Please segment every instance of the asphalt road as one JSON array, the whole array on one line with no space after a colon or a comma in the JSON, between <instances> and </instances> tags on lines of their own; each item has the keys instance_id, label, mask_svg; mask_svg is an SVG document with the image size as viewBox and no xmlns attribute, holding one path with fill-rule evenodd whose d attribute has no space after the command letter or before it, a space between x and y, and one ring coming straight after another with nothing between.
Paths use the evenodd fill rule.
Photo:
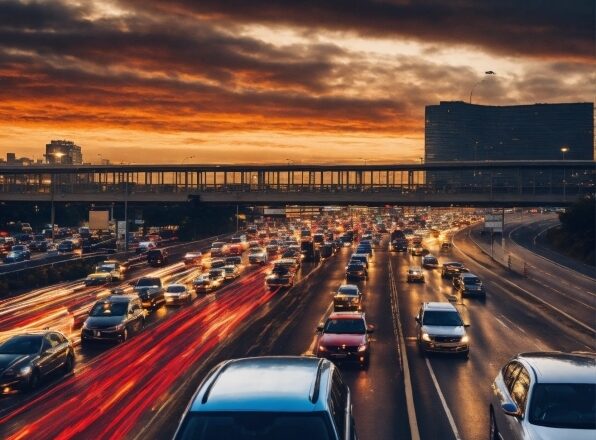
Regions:
<instances>
[{"instance_id":1,"label":"asphalt road","mask_svg":"<svg viewBox=\"0 0 596 440\"><path fill-rule=\"evenodd\" d=\"M298 283L293 289L268 292L263 283L265 268L246 269L241 278L215 293L198 298L188 307L165 309L155 314L151 325L141 334L120 345L78 355L78 366L74 374L64 380L57 379L34 395L0 398L0 437L9 439L24 438L126 438L161 439L170 437L191 395L210 368L221 360L237 357L271 354L308 354L312 350L316 326L330 310L331 293L344 281L344 268L350 249L343 250L318 266L303 265ZM369 322L376 324L370 368L367 372L341 365L342 372L353 393L355 417L360 439L388 439L407 438L418 430L422 439L485 439L488 428L488 397L492 381L503 364L517 352L543 350L594 350L594 335L528 295L523 290L542 297L542 289L528 282L482 253L464 230L455 236L453 250L448 254L439 254L435 241L425 243L441 261L459 259L482 278L487 288L487 301L457 298L457 302L470 326L471 350L469 360L447 356L422 357L416 347L414 318L422 301L446 301L453 296L450 282L441 278L438 270L426 270L426 284L407 284L405 275L409 265L419 265L419 257L388 252L385 240L376 252L369 279L361 284L365 297L364 307ZM408 403L400 352L409 367L415 415L407 412ZM174 270L172 276L190 279L194 274ZM400 329L404 332L405 346L398 344Z\"/></svg>"}]
</instances>

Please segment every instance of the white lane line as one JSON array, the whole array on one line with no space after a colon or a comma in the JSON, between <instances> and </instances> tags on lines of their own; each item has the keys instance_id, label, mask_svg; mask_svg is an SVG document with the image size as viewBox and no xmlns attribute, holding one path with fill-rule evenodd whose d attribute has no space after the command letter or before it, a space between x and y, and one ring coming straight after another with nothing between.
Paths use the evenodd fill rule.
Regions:
<instances>
[{"instance_id":1,"label":"white lane line","mask_svg":"<svg viewBox=\"0 0 596 440\"><path fill-rule=\"evenodd\" d=\"M507 325L497 317L495 315L495 318L504 328L509 329L509 326Z\"/></svg>"},{"instance_id":2,"label":"white lane line","mask_svg":"<svg viewBox=\"0 0 596 440\"><path fill-rule=\"evenodd\" d=\"M396 337L396 342L398 349L399 362L401 363L403 369L405 393L409 427L412 440L420 440L420 436L414 401L412 384L403 330L401 326L397 288L395 280L390 255L388 260L389 264L390 290L394 332Z\"/></svg>"},{"instance_id":3,"label":"white lane line","mask_svg":"<svg viewBox=\"0 0 596 440\"><path fill-rule=\"evenodd\" d=\"M303 353L303 355L310 356L310 355L314 355L315 350L315 346L317 342L318 338L318 335L315 335L313 338L311 343L309 347L305 353ZM333 302L331 302L327 308L323 315L323 317L325 317L329 315L332 307L333 307Z\"/></svg>"},{"instance_id":4,"label":"white lane line","mask_svg":"<svg viewBox=\"0 0 596 440\"><path fill-rule=\"evenodd\" d=\"M432 367L428 358L425 358L425 361L431 376L433 382L442 404L443 408L445 412L454 435L456 440L461 440L461 438L453 417L444 397L437 380Z\"/></svg>"}]
</instances>

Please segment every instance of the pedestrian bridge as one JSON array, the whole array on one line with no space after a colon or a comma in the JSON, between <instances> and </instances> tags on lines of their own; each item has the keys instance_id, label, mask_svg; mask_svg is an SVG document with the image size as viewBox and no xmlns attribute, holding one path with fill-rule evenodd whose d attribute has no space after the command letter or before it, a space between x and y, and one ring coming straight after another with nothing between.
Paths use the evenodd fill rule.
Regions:
<instances>
[{"instance_id":1,"label":"pedestrian bridge","mask_svg":"<svg viewBox=\"0 0 596 440\"><path fill-rule=\"evenodd\" d=\"M471 206L563 206L585 196L594 194L596 161L523 161L439 162L419 164L358 165L170 165L166 164L146 165L68 165L0 166L0 202L99 202L174 203L193 199L206 203L277 205L286 204L340 204L377 205L392 204L442 206L462 205Z\"/></svg>"}]
</instances>

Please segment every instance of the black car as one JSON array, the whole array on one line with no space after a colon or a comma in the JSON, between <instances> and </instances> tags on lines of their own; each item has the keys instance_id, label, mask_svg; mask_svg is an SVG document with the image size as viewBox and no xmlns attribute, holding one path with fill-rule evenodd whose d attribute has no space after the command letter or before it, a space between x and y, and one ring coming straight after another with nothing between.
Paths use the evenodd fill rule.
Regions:
<instances>
[{"instance_id":1,"label":"black car","mask_svg":"<svg viewBox=\"0 0 596 440\"><path fill-rule=\"evenodd\" d=\"M448 262L443 264L442 270L441 274L442 278L451 278L463 272L468 272L468 270L462 263L458 262Z\"/></svg>"},{"instance_id":2,"label":"black car","mask_svg":"<svg viewBox=\"0 0 596 440\"><path fill-rule=\"evenodd\" d=\"M28 260L27 255L26 253L19 251L11 251L7 253L3 260L5 264L15 263L24 261Z\"/></svg>"},{"instance_id":3,"label":"black car","mask_svg":"<svg viewBox=\"0 0 596 440\"><path fill-rule=\"evenodd\" d=\"M365 280L368 275L366 266L362 262L358 261L351 261L346 268L346 280Z\"/></svg>"},{"instance_id":4,"label":"black car","mask_svg":"<svg viewBox=\"0 0 596 440\"><path fill-rule=\"evenodd\" d=\"M453 285L455 290L460 293L462 297L471 296L476 296L485 297L486 293L482 282L479 277L471 273L462 273L457 276L453 276Z\"/></svg>"},{"instance_id":5,"label":"black car","mask_svg":"<svg viewBox=\"0 0 596 440\"><path fill-rule=\"evenodd\" d=\"M75 246L73 242L69 240L64 240L59 244L57 248L58 252L62 252L65 253L69 252L73 252L75 248Z\"/></svg>"},{"instance_id":6,"label":"black car","mask_svg":"<svg viewBox=\"0 0 596 440\"><path fill-rule=\"evenodd\" d=\"M62 333L55 331L39 331L26 333L12 336L0 345L0 392L10 392L15 389L28 390L35 389L44 378L55 371L61 370L66 374L73 370L75 361L73 344Z\"/></svg>"},{"instance_id":7,"label":"black car","mask_svg":"<svg viewBox=\"0 0 596 440\"><path fill-rule=\"evenodd\" d=\"M147 254L147 261L149 265L154 267L166 265L168 260L168 252L164 249L152 249L147 251L146 256Z\"/></svg>"},{"instance_id":8,"label":"black car","mask_svg":"<svg viewBox=\"0 0 596 440\"><path fill-rule=\"evenodd\" d=\"M140 332L144 326L144 322L145 316L139 299L128 295L111 295L96 302L92 308L81 330L81 343L84 344L91 341L103 341L122 342L126 340L134 333Z\"/></svg>"},{"instance_id":9,"label":"black car","mask_svg":"<svg viewBox=\"0 0 596 440\"><path fill-rule=\"evenodd\" d=\"M141 277L134 286L134 290L138 295L141 300L143 308L154 310L166 304L162 283L160 277Z\"/></svg>"},{"instance_id":10,"label":"black car","mask_svg":"<svg viewBox=\"0 0 596 440\"><path fill-rule=\"evenodd\" d=\"M320 257L324 259L331 257L334 253L335 249L331 243L325 243L320 247L319 251L320 253Z\"/></svg>"},{"instance_id":11,"label":"black car","mask_svg":"<svg viewBox=\"0 0 596 440\"><path fill-rule=\"evenodd\" d=\"M32 251L42 252L46 252L48 248L48 243L45 236L43 234L39 234L34 236L34 240L30 243L29 248Z\"/></svg>"}]
</instances>

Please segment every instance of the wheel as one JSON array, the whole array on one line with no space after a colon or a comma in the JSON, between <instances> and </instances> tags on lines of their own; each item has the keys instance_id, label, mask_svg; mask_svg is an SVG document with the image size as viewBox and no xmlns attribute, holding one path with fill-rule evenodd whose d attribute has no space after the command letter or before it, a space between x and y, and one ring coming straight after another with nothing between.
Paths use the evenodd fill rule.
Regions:
<instances>
[{"instance_id":1,"label":"wheel","mask_svg":"<svg viewBox=\"0 0 596 440\"><path fill-rule=\"evenodd\" d=\"M74 368L74 356L70 353L69 353L66 358L64 365L64 373L67 374L71 372Z\"/></svg>"},{"instance_id":2,"label":"wheel","mask_svg":"<svg viewBox=\"0 0 596 440\"><path fill-rule=\"evenodd\" d=\"M39 376L39 372L36 370L34 370L31 375L27 384L27 389L30 390L34 390L38 387L40 378Z\"/></svg>"},{"instance_id":3,"label":"wheel","mask_svg":"<svg viewBox=\"0 0 596 440\"><path fill-rule=\"evenodd\" d=\"M498 431L496 424L494 413L492 407L490 410L489 437L489 440L499 440L500 437Z\"/></svg>"}]
</instances>

